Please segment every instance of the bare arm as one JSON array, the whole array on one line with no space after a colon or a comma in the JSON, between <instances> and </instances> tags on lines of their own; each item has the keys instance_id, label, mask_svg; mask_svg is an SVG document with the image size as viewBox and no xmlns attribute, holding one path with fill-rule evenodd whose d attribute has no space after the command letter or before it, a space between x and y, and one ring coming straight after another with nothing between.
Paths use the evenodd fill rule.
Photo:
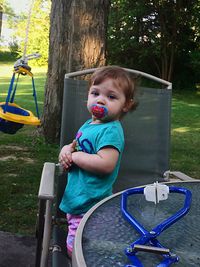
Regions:
<instances>
[{"instance_id":1,"label":"bare arm","mask_svg":"<svg viewBox=\"0 0 200 267\"><path fill-rule=\"evenodd\" d=\"M75 150L76 144L76 140L73 140L73 142L69 144L64 146L61 150L59 154L59 161L63 167L63 168L67 170L68 169L71 167L72 163L72 154Z\"/></svg>"},{"instance_id":2,"label":"bare arm","mask_svg":"<svg viewBox=\"0 0 200 267\"><path fill-rule=\"evenodd\" d=\"M96 154L89 154L81 151L72 153L72 161L79 167L87 171L96 173L101 174L107 174L111 173L114 169L117 163L119 155L119 151L117 149L109 147L107 147L102 149Z\"/></svg>"}]
</instances>

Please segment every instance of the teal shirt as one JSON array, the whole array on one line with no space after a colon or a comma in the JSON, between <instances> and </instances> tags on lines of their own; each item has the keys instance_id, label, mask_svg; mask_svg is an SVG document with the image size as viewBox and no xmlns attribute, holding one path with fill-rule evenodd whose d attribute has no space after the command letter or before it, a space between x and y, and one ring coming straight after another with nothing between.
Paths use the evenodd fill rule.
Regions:
<instances>
[{"instance_id":1,"label":"teal shirt","mask_svg":"<svg viewBox=\"0 0 200 267\"><path fill-rule=\"evenodd\" d=\"M86 171L74 165L70 170L68 174L68 181L62 200L60 204L60 208L63 212L73 214L81 214L87 212L91 207L104 198L112 194L112 187L117 177L119 169L120 163L121 158L124 147L124 135L122 127L120 121L113 121L105 123L99 124L91 124L91 120L87 120L79 130L76 136L78 146L77 150L92 154L96 154L99 150L107 146L116 148L119 152L119 158L115 168L112 173L104 175L102 173L101 175Z\"/></svg>"}]
</instances>

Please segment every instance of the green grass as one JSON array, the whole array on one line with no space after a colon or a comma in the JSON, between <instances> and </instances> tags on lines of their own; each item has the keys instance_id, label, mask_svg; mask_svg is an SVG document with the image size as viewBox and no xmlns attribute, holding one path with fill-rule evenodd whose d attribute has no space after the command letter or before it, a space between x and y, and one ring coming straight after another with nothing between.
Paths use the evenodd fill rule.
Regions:
<instances>
[{"instance_id":1,"label":"green grass","mask_svg":"<svg viewBox=\"0 0 200 267\"><path fill-rule=\"evenodd\" d=\"M171 150L171 163L170 165L172 170L180 170L191 176L195 178L200 178L200 162L199 158L200 152L200 92L191 91L173 93L172 110L172 127Z\"/></svg>"},{"instance_id":2,"label":"green grass","mask_svg":"<svg viewBox=\"0 0 200 267\"><path fill-rule=\"evenodd\" d=\"M37 128L30 126L25 126L14 135L8 135L0 132L0 204L0 230L24 234L34 234L37 210L37 196L43 163L47 161L53 162L57 162L57 158L59 149L57 145L51 145L45 144L44 140L38 133ZM199 162L200 148L200 93L192 91L188 92L174 93L172 104L172 127L171 150L171 170L177 170L182 171L195 178L200 178L200 166ZM29 76L20 77L16 98L16 102L23 107L35 112L35 108L32 94L31 80ZM0 63L0 101L5 101L9 84L12 74L12 69L13 63ZM40 112L42 112L44 95L44 89L46 68L39 68L33 67L32 71L34 74Z\"/></svg>"}]
</instances>

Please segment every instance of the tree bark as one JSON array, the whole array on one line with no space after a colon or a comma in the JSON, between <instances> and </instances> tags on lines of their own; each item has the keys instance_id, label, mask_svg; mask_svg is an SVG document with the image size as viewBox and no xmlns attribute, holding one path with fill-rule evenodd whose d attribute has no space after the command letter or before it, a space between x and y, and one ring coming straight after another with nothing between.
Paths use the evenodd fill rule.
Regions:
<instances>
[{"instance_id":1,"label":"tree bark","mask_svg":"<svg viewBox=\"0 0 200 267\"><path fill-rule=\"evenodd\" d=\"M49 55L48 69L46 86L45 87L45 98L44 109L42 119L42 129L46 141L50 143L54 143L59 141L61 120L62 102L64 83L64 74L70 72L95 67L101 66L105 64L106 43L106 38L108 14L110 4L110 0L52 0L50 23L50 32Z\"/></svg>"}]
</instances>

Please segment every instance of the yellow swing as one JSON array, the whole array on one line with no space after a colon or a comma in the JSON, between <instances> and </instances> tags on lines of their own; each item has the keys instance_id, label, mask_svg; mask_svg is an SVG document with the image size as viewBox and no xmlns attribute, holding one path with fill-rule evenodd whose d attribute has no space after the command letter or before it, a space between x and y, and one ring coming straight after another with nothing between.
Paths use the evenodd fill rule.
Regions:
<instances>
[{"instance_id":1,"label":"yellow swing","mask_svg":"<svg viewBox=\"0 0 200 267\"><path fill-rule=\"evenodd\" d=\"M36 91L35 86L33 75L33 74L29 65L28 67L28 60L40 57L40 55L36 53L24 57L20 59L15 63L14 68L13 74L8 91L7 97L5 102L1 102L0 105L0 131L4 132L5 133L13 134L15 133L26 124L27 125L33 125L37 126L40 125L39 112L38 108ZM32 79L33 95L35 102L37 117L30 111L25 109L14 103L15 94L17 89L18 80L20 75L29 75ZM15 82L15 77L17 73L19 75L18 76Z\"/></svg>"}]
</instances>

